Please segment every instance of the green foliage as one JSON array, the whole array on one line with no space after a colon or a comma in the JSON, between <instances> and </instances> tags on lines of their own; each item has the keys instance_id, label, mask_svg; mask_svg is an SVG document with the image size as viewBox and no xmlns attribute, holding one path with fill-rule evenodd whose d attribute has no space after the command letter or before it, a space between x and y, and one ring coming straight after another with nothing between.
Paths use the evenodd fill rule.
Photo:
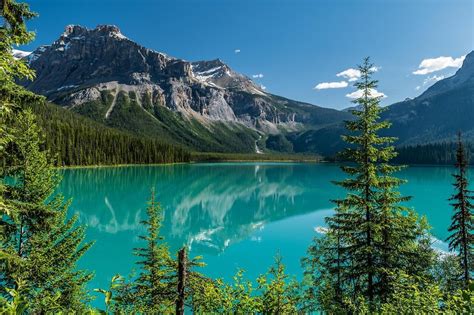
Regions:
<instances>
[{"instance_id":1,"label":"green foliage","mask_svg":"<svg viewBox=\"0 0 474 315\"><path fill-rule=\"evenodd\" d=\"M394 160L395 163L411 164L431 164L454 165L456 161L457 142L444 142L440 143L437 143L397 147L398 155ZM474 160L470 159L474 152L474 147L473 143L466 143L464 147L468 164L472 164Z\"/></svg>"},{"instance_id":2,"label":"green foliage","mask_svg":"<svg viewBox=\"0 0 474 315\"><path fill-rule=\"evenodd\" d=\"M58 166L92 165L125 164L147 164L164 163L187 162L190 158L190 153L181 147L169 144L161 140L137 136L105 126L67 110L47 103L43 105L30 106L37 116L38 123L45 132L45 147L56 157Z\"/></svg>"},{"instance_id":3,"label":"green foliage","mask_svg":"<svg viewBox=\"0 0 474 315\"><path fill-rule=\"evenodd\" d=\"M457 250L459 254L459 261L463 271L462 276L466 289L474 271L474 205L472 201L474 197L468 187L467 168L468 164L465 153L464 146L461 137L459 133L457 155L457 161L456 165L458 172L453 175L455 181L454 185L456 192L449 200L454 202L452 204L454 211L451 224L448 230L450 234L446 241L448 241L450 250Z\"/></svg>"},{"instance_id":4,"label":"green foliage","mask_svg":"<svg viewBox=\"0 0 474 315\"><path fill-rule=\"evenodd\" d=\"M285 267L280 256L276 256L274 265L270 267L267 274L260 276L257 280L258 284L258 288L261 292L261 302L262 306L261 313L266 314L287 314L296 313L300 302L299 293L299 286L296 280L293 279L285 273Z\"/></svg>"},{"instance_id":5,"label":"green foliage","mask_svg":"<svg viewBox=\"0 0 474 315\"><path fill-rule=\"evenodd\" d=\"M263 309L262 301L253 285L251 281L244 279L244 270L239 270L233 278L234 282L231 284L227 284L220 279L214 280L203 277L194 277L192 286L193 291L191 304L194 312L199 314L214 313L252 314L259 313Z\"/></svg>"},{"instance_id":6,"label":"green foliage","mask_svg":"<svg viewBox=\"0 0 474 315\"><path fill-rule=\"evenodd\" d=\"M146 247L139 248L135 249L135 255L141 259L138 263L141 267L138 277L134 282L135 298L134 302L139 312L144 313L159 313L172 311L173 306L175 285L173 280L174 272L173 264L167 244L163 242L163 237L159 235L162 219L162 209L155 199L155 193L153 189L148 205L147 212L147 219L141 223L147 228L147 235L139 237L146 243Z\"/></svg>"},{"instance_id":7,"label":"green foliage","mask_svg":"<svg viewBox=\"0 0 474 315\"><path fill-rule=\"evenodd\" d=\"M12 46L26 44L34 39L34 33L27 31L25 21L31 19L37 15L30 11L28 5L24 3L18 3L13 0L3 0L0 6L1 13L3 23L0 27L0 69L3 69L0 73L0 116L2 116L24 100L32 97L32 94L16 84L16 80L25 79L32 79L35 73L29 69L25 61L15 59L12 54Z\"/></svg>"},{"instance_id":8,"label":"green foliage","mask_svg":"<svg viewBox=\"0 0 474 315\"><path fill-rule=\"evenodd\" d=\"M378 313L383 314L416 314L420 313L427 314L471 314L474 309L474 284L472 284L465 290L459 290L453 291L448 294L444 294L438 284L429 279L423 279L410 276L402 272L397 274L391 274L393 289L391 294L387 300L378 308Z\"/></svg>"},{"instance_id":9,"label":"green foliage","mask_svg":"<svg viewBox=\"0 0 474 315\"><path fill-rule=\"evenodd\" d=\"M18 3L13 0L3 0L0 4L1 25L0 28L0 125L0 159L3 159L5 146L12 140L11 131L8 124L8 120L11 120L19 104L25 101L40 101L41 97L36 97L31 93L15 83L17 80L26 79L32 79L35 75L28 67L24 61L16 60L12 54L12 45L28 44L34 38L34 34L26 29L25 21L33 18L36 14L30 11L28 5L23 3ZM4 203L2 197L0 197L0 214L11 211ZM2 181L0 181L0 195L2 195L3 187Z\"/></svg>"},{"instance_id":10,"label":"green foliage","mask_svg":"<svg viewBox=\"0 0 474 315\"><path fill-rule=\"evenodd\" d=\"M85 236L85 228L76 226L76 217L67 220L68 202L64 202L62 196L51 197L59 181L59 176L47 156L47 151L41 150L40 130L30 110L18 114L13 126L14 141L10 142L7 148L8 155L4 162L0 173L2 179L9 178L3 194L5 202L13 211L8 215L4 215L1 220L2 250L3 254L0 266L0 275L1 281L0 296L12 304L11 288L13 289L27 301L29 312L43 312L47 310L85 310L85 304L89 299L85 291L85 285L91 278L91 274L76 270L76 262L88 249L92 244L83 244ZM20 282L25 284L20 287Z\"/></svg>"},{"instance_id":11,"label":"green foliage","mask_svg":"<svg viewBox=\"0 0 474 315\"><path fill-rule=\"evenodd\" d=\"M271 150L282 152L293 152L293 145L285 136L281 134L276 134L278 135L269 135L266 141L266 147Z\"/></svg>"},{"instance_id":12,"label":"green foliage","mask_svg":"<svg viewBox=\"0 0 474 315\"><path fill-rule=\"evenodd\" d=\"M462 276L463 272L460 261L458 256L450 254L448 255L439 255L437 258L432 271L434 280L439 286L442 292L447 295L451 294L455 292L463 287Z\"/></svg>"},{"instance_id":13,"label":"green foliage","mask_svg":"<svg viewBox=\"0 0 474 315\"><path fill-rule=\"evenodd\" d=\"M183 146L189 149L204 152L228 152L249 153L255 151L255 142L259 136L257 132L240 124L217 122L205 125L193 118L185 117L172 111L158 103L150 103L145 99L144 107L137 103L135 94L122 92L117 93L113 110L106 120L105 114L112 104L114 97L110 92L103 92L100 99L82 104L73 108L73 111L105 125L126 132L135 136L148 138L159 139L163 142Z\"/></svg>"},{"instance_id":14,"label":"green foliage","mask_svg":"<svg viewBox=\"0 0 474 315\"><path fill-rule=\"evenodd\" d=\"M118 297L115 296L116 292L118 292L123 288L124 284L124 278L121 276L117 274L117 275L113 276L110 283L109 288L108 290L102 289L94 289L95 292L98 292L104 295L104 302L106 306L106 308L105 313L109 313L109 311L114 310L116 306L116 303L120 303L122 300Z\"/></svg>"},{"instance_id":15,"label":"green foliage","mask_svg":"<svg viewBox=\"0 0 474 315\"><path fill-rule=\"evenodd\" d=\"M367 299L370 311L387 299L393 291L390 274L404 271L411 275L422 276L427 274L433 261L433 255L429 241L428 226L411 210L400 204L410 199L401 195L396 188L405 181L391 176L403 167L390 165L389 161L396 156L395 148L391 145L396 138L379 136L379 132L390 126L389 122L380 120L379 98L371 96L371 92L377 87L377 82L371 79L373 66L367 57L359 68L361 79L355 85L361 92L361 97L355 100L361 110L351 111L356 119L345 123L349 134L342 137L350 145L342 154L343 159L353 162L340 168L351 177L335 184L347 190L347 197L335 201L337 207L334 216L327 219L328 229L321 239L316 239L308 251L308 256L303 262L306 269L307 295L315 300L308 303L308 307L318 307L325 311L334 312L356 304L358 299Z\"/></svg>"}]
</instances>

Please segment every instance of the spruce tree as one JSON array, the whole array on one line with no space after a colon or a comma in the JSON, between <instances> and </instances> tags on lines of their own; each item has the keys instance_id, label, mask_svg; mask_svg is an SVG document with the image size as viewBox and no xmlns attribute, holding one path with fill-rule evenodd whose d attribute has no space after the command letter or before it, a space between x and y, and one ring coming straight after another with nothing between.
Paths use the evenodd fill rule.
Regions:
<instances>
[{"instance_id":1,"label":"spruce tree","mask_svg":"<svg viewBox=\"0 0 474 315\"><path fill-rule=\"evenodd\" d=\"M446 241L449 242L449 249L458 251L458 255L463 273L461 277L466 289L468 285L474 268L474 221L473 214L474 205L472 201L474 197L469 189L467 174L468 161L465 152L464 146L460 132L458 135L458 146L456 156L457 161L456 163L457 173L453 175L455 182L453 185L455 187L456 193L448 200L453 201L452 206L454 211L451 224L448 230L450 234Z\"/></svg>"},{"instance_id":2,"label":"spruce tree","mask_svg":"<svg viewBox=\"0 0 474 315\"><path fill-rule=\"evenodd\" d=\"M13 45L28 44L34 37L34 33L27 31L25 21L33 18L36 14L30 11L28 5L11 0L4 0L0 2L0 13L2 24L0 27L0 70L0 110L0 160L5 159L5 148L8 142L12 140L11 129L8 122L18 110L18 105L25 101L39 101L43 98L34 95L33 93L27 91L22 87L16 84L16 80L31 79L34 77L34 72L28 68L27 64L21 60L17 60L13 57L12 50ZM10 213L12 209L7 208L2 199L3 183L0 179L0 214L5 212Z\"/></svg>"},{"instance_id":3,"label":"spruce tree","mask_svg":"<svg viewBox=\"0 0 474 315\"><path fill-rule=\"evenodd\" d=\"M355 84L361 95L354 101L358 106L352 113L355 119L346 122L346 127L350 134L343 136L349 147L341 154L345 161L350 162L340 167L350 178L335 183L348 191L344 198L334 201L336 205L335 214L327 220L328 228L322 240L317 240L305 261L306 274L311 276L316 285L322 284L316 295L319 299L319 304L336 306L354 303L360 298L367 300L372 309L389 295L392 287L390 274L396 270L407 270L411 274L426 276L433 257L428 241L427 227L413 212L401 204L410 198L401 195L397 189L404 181L392 175L403 167L389 164L396 154L392 143L397 139L380 135L390 125L389 121L380 121L380 97L373 95L378 83L371 78L375 68L367 57L358 69L361 75L360 80ZM327 299L323 304L321 298Z\"/></svg>"},{"instance_id":4,"label":"spruce tree","mask_svg":"<svg viewBox=\"0 0 474 315\"><path fill-rule=\"evenodd\" d=\"M140 266L140 271L138 277L134 283L135 304L139 312L150 313L159 313L168 312L174 308L175 288L174 273L175 275L174 263L170 255L168 247L160 233L161 224L163 219L162 214L162 209L155 199L155 192L153 189L151 195L147 209L147 219L141 223L147 228L147 234L139 237L146 243L146 247L135 248L135 255L142 259L138 263Z\"/></svg>"},{"instance_id":5,"label":"spruce tree","mask_svg":"<svg viewBox=\"0 0 474 315\"><path fill-rule=\"evenodd\" d=\"M64 202L62 196L53 194L57 187L60 177L48 158L47 152L41 149L41 133L30 110L17 114L13 133L14 139L7 148L8 155L1 174L2 178L10 178L3 195L7 207L15 210L1 218L2 232L2 250L6 253L6 257L0 265L0 274L2 286L1 295L8 300L8 289L19 289L19 284L24 283L19 293L29 302L29 310L33 312L43 312L50 309L59 311L70 310L80 311L85 309L85 303L88 299L84 286L91 277L89 273L76 270L76 263L90 246L90 244L83 244L85 233L84 227L76 226L76 217L67 220L68 202Z\"/></svg>"},{"instance_id":6,"label":"spruce tree","mask_svg":"<svg viewBox=\"0 0 474 315\"><path fill-rule=\"evenodd\" d=\"M396 139L389 137L379 136L380 130L390 127L389 121L380 121L380 97L372 96L377 86L377 81L370 79L374 68L367 57L359 68L361 79L355 85L362 94L354 101L361 109L351 111L357 119L346 122L346 127L351 134L342 137L351 146L343 152L343 157L356 164L343 166L342 170L352 177L336 184L348 190L347 196L343 199L335 201L337 207L335 216L328 221L330 228L341 235L345 242L344 250L351 259L347 274L351 281L357 281L357 286L361 288L360 292L371 302L375 299L381 275L379 256L383 246L387 246L387 240L382 239L390 233L390 226L384 224L389 218L393 206L406 199L401 197L394 189L403 181L388 175L401 168L387 164L389 160L395 156L394 149L390 144Z\"/></svg>"}]
</instances>

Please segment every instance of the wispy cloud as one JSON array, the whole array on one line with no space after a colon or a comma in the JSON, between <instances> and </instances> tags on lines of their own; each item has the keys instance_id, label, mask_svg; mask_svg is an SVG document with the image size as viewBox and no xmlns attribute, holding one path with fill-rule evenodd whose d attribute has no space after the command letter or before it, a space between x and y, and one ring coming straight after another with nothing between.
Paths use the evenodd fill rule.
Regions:
<instances>
[{"instance_id":1,"label":"wispy cloud","mask_svg":"<svg viewBox=\"0 0 474 315\"><path fill-rule=\"evenodd\" d=\"M262 78L265 76L261 73L257 74L252 75L253 78Z\"/></svg>"},{"instance_id":2,"label":"wispy cloud","mask_svg":"<svg viewBox=\"0 0 474 315\"><path fill-rule=\"evenodd\" d=\"M418 75L424 75L451 67L452 68L460 68L466 56L465 55L457 58L441 56L436 58L430 58L422 60L419 65L418 70L414 71L413 74Z\"/></svg>"},{"instance_id":3,"label":"wispy cloud","mask_svg":"<svg viewBox=\"0 0 474 315\"><path fill-rule=\"evenodd\" d=\"M345 81L342 81L338 82L323 82L318 84L313 88L318 90L329 89L344 88L348 86L348 83Z\"/></svg>"},{"instance_id":4,"label":"wispy cloud","mask_svg":"<svg viewBox=\"0 0 474 315\"><path fill-rule=\"evenodd\" d=\"M425 78L422 85L419 85L415 87L415 90L419 90L423 87L430 85L445 78L445 76L443 75L434 75L430 76L427 76L429 77Z\"/></svg>"},{"instance_id":5,"label":"wispy cloud","mask_svg":"<svg viewBox=\"0 0 474 315\"><path fill-rule=\"evenodd\" d=\"M443 75L432 75L434 76L429 76L423 81L423 85L425 86L436 82L441 80L445 78L445 76Z\"/></svg>"},{"instance_id":6,"label":"wispy cloud","mask_svg":"<svg viewBox=\"0 0 474 315\"><path fill-rule=\"evenodd\" d=\"M362 97L364 91L358 90L351 93L347 94L346 93L346 97L353 99L356 99ZM387 97L384 93L380 92L375 89L370 89L370 97L373 98L379 97L380 98L385 98Z\"/></svg>"},{"instance_id":7,"label":"wispy cloud","mask_svg":"<svg viewBox=\"0 0 474 315\"><path fill-rule=\"evenodd\" d=\"M342 77L346 79L348 79L349 82L355 81L359 79L361 75L360 71L358 69L350 68L348 69L336 74L337 77Z\"/></svg>"},{"instance_id":8,"label":"wispy cloud","mask_svg":"<svg viewBox=\"0 0 474 315\"><path fill-rule=\"evenodd\" d=\"M242 51L239 49L235 49L234 52L236 54L240 53Z\"/></svg>"},{"instance_id":9,"label":"wispy cloud","mask_svg":"<svg viewBox=\"0 0 474 315\"><path fill-rule=\"evenodd\" d=\"M260 87L262 90L266 90L267 89L266 86L262 85L260 85Z\"/></svg>"},{"instance_id":10,"label":"wispy cloud","mask_svg":"<svg viewBox=\"0 0 474 315\"><path fill-rule=\"evenodd\" d=\"M336 74L337 77L342 77L346 79L350 82L352 82L356 81L361 77L361 73L360 70L352 68L350 68ZM376 72L381 69L381 67L375 66L369 69L373 72Z\"/></svg>"}]
</instances>

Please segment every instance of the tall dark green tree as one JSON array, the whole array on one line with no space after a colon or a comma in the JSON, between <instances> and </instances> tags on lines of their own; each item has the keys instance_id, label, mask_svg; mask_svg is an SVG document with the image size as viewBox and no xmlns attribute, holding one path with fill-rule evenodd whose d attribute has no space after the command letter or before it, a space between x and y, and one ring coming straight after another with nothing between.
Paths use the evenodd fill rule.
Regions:
<instances>
[{"instance_id":1,"label":"tall dark green tree","mask_svg":"<svg viewBox=\"0 0 474 315\"><path fill-rule=\"evenodd\" d=\"M41 133L30 110L16 115L16 121L12 126L14 139L7 147L7 158L2 168L1 178L9 178L3 194L6 206L14 211L1 217L0 223L3 228L1 249L6 254L0 265L1 289L0 294L7 301L10 297L9 290L18 289L20 294L29 302L29 310L33 312L44 312L48 310L66 311L64 310L81 311L85 310L88 297L85 291L85 285L91 278L91 274L76 269L76 263L92 244L83 244L85 236L84 228L76 225L76 216L68 220L66 216L69 203L64 201L60 195L53 196L60 178L49 159L47 152L41 149Z\"/></svg>"},{"instance_id":2,"label":"tall dark green tree","mask_svg":"<svg viewBox=\"0 0 474 315\"><path fill-rule=\"evenodd\" d=\"M135 255L141 259L137 262L140 267L138 276L133 283L133 299L132 303L137 311L144 313L164 313L169 312L174 309L174 303L176 294L176 290L174 278L175 274L174 262L170 254L168 246L163 240L163 238L160 234L160 230L163 218L161 207L155 198L155 191L152 190L147 209L147 219L141 222L147 228L147 234L139 237L144 241L146 246L135 249Z\"/></svg>"},{"instance_id":3,"label":"tall dark green tree","mask_svg":"<svg viewBox=\"0 0 474 315\"><path fill-rule=\"evenodd\" d=\"M4 0L0 2L0 14L2 23L0 27L0 128L0 160L3 159L5 153L4 149L7 144L12 138L8 121L18 110L18 105L26 100L31 101L41 99L16 84L16 80L23 79L32 79L34 76L34 72L28 68L25 62L14 58L12 52L12 46L17 45L26 44L34 38L34 33L27 31L25 21L33 18L36 14L29 9L28 5L11 0ZM13 209L7 209L0 196L0 213L9 212ZM3 188L3 184L0 179L0 195Z\"/></svg>"},{"instance_id":4,"label":"tall dark green tree","mask_svg":"<svg viewBox=\"0 0 474 315\"><path fill-rule=\"evenodd\" d=\"M83 310L86 297L83 284L90 278L89 274L75 270L75 264L89 245L81 245L85 235L83 228L75 226L75 219L66 219L67 205L60 196L51 197L60 178L48 158L47 152L42 149L43 141L33 115L30 111L22 112L22 106L26 103L41 103L44 99L27 91L15 83L19 80L33 78L34 74L28 67L25 61L15 59L12 54L12 46L26 44L34 38L34 33L28 31L25 22L37 15L29 10L28 4L5 0L0 3L1 22L0 31L0 158L0 206L2 215L0 219L0 287L0 299L12 307L39 313L49 310Z\"/></svg>"},{"instance_id":5,"label":"tall dark green tree","mask_svg":"<svg viewBox=\"0 0 474 315\"><path fill-rule=\"evenodd\" d=\"M453 202L452 205L454 211L451 224L448 230L450 234L447 240L449 243L449 250L457 250L463 273L462 278L466 289L469 284L474 267L474 212L473 214L474 205L472 201L474 197L469 189L467 174L468 162L460 132L458 136L457 160L456 167L458 172L453 175L455 181L454 185L456 192L449 200Z\"/></svg>"},{"instance_id":6,"label":"tall dark green tree","mask_svg":"<svg viewBox=\"0 0 474 315\"><path fill-rule=\"evenodd\" d=\"M307 267L307 274L313 275L314 281L323 281L323 287L332 292L320 291L318 296L333 297L325 304L340 305L354 303L360 297L366 299L372 307L384 300L390 292L391 284L390 272L397 270L409 270L409 274L426 275L433 256L429 245L427 227L413 212L401 204L409 199L399 194L398 187L404 181L392 175L403 167L390 164L390 160L397 156L392 144L396 139L392 137L382 136L380 132L390 127L389 121L380 121L380 97L375 95L377 81L371 78L375 68L367 57L358 69L361 75L360 80L354 84L361 95L353 102L359 106L352 113L356 119L346 122L346 127L349 133L343 137L349 146L341 155L348 163L341 168L350 178L335 183L348 191L344 198L335 201L336 209L334 216L327 219L328 229L322 240L317 240L314 246L310 248L309 256L305 261Z\"/></svg>"}]
</instances>

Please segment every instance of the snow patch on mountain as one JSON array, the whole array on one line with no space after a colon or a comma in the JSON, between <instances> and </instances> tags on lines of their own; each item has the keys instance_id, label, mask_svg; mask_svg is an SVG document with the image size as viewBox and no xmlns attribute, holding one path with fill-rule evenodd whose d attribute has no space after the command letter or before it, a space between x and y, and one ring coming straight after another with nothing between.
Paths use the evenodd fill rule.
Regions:
<instances>
[{"instance_id":1,"label":"snow patch on mountain","mask_svg":"<svg viewBox=\"0 0 474 315\"><path fill-rule=\"evenodd\" d=\"M31 52L25 51L14 49L13 48L12 53L14 58L18 60L21 59L23 59L33 53Z\"/></svg>"}]
</instances>

